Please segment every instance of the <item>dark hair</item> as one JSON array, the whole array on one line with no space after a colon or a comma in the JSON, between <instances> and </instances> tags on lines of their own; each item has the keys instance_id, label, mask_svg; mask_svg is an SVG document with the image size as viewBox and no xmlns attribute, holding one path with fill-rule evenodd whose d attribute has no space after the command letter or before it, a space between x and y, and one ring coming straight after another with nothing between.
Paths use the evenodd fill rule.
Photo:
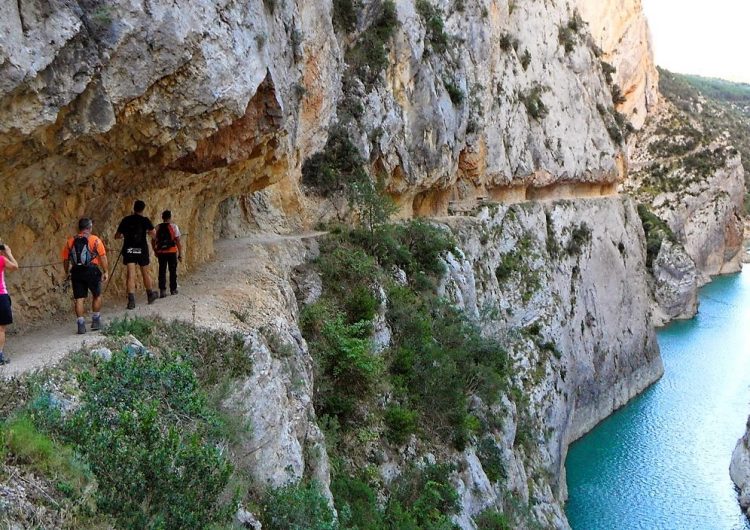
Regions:
<instances>
[{"instance_id":1,"label":"dark hair","mask_svg":"<svg viewBox=\"0 0 750 530\"><path fill-rule=\"evenodd\" d=\"M167 210L163 211L161 216L163 221L166 221L172 218L172 214L170 210Z\"/></svg>"},{"instance_id":2,"label":"dark hair","mask_svg":"<svg viewBox=\"0 0 750 530\"><path fill-rule=\"evenodd\" d=\"M84 218L86 217L79 219L78 226L79 231L82 231L91 228L93 224L92 220L89 218Z\"/></svg>"},{"instance_id":3,"label":"dark hair","mask_svg":"<svg viewBox=\"0 0 750 530\"><path fill-rule=\"evenodd\" d=\"M141 200L136 200L134 204L133 209L135 213L141 213L145 210L146 204Z\"/></svg>"}]
</instances>

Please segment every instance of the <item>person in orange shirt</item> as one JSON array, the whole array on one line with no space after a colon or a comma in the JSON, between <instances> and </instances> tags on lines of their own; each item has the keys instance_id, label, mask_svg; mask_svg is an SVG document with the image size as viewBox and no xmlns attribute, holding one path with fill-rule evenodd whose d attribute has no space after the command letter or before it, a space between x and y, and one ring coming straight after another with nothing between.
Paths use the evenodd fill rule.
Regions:
<instances>
[{"instance_id":1,"label":"person in orange shirt","mask_svg":"<svg viewBox=\"0 0 750 530\"><path fill-rule=\"evenodd\" d=\"M77 334L86 334L84 303L90 290L92 296L92 315L91 330L97 330L101 329L102 283L108 281L108 263L105 247L101 239L91 233L93 225L92 219L87 218L81 218L78 224L79 234L68 239L62 251L63 267L66 274L70 273L74 300L74 310L77 317Z\"/></svg>"}]
</instances>

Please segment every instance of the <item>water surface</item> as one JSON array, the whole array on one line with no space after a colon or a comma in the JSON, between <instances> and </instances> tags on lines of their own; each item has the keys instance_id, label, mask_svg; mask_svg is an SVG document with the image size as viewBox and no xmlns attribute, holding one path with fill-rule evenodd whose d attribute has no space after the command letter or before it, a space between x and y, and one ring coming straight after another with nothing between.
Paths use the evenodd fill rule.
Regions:
<instances>
[{"instance_id":1,"label":"water surface","mask_svg":"<svg viewBox=\"0 0 750 530\"><path fill-rule=\"evenodd\" d=\"M657 332L666 374L660 381L571 446L567 460L569 497L566 512L574 530L643 529L750 530L750 525L741 512L728 471L732 451L739 437L743 434L750 409L750 276L749 272L718 278L701 290L699 315L693 320L674 323Z\"/></svg>"}]
</instances>

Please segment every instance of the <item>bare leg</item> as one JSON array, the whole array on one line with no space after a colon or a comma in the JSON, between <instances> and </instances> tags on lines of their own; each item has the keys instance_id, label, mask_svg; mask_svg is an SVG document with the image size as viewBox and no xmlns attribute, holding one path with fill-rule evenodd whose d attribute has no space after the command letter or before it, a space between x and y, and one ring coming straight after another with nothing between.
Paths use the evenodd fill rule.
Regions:
<instances>
[{"instance_id":1,"label":"bare leg","mask_svg":"<svg viewBox=\"0 0 750 530\"><path fill-rule=\"evenodd\" d=\"M94 313L98 313L101 311L102 303L102 296L100 295L98 296L93 297L92 304L92 310Z\"/></svg>"},{"instance_id":2,"label":"bare leg","mask_svg":"<svg viewBox=\"0 0 750 530\"><path fill-rule=\"evenodd\" d=\"M128 263L126 267L127 267L127 274L126 285L128 294L135 294L135 285L136 263Z\"/></svg>"},{"instance_id":3,"label":"bare leg","mask_svg":"<svg viewBox=\"0 0 750 530\"><path fill-rule=\"evenodd\" d=\"M74 309L77 317L82 318L80 317L84 317L85 313L85 298L81 298L79 299L75 299L74 304Z\"/></svg>"},{"instance_id":4,"label":"bare leg","mask_svg":"<svg viewBox=\"0 0 750 530\"><path fill-rule=\"evenodd\" d=\"M6 339L6 335L5 330L6 326L4 325L0 325L0 352L4 351L4 347Z\"/></svg>"},{"instance_id":5,"label":"bare leg","mask_svg":"<svg viewBox=\"0 0 750 530\"><path fill-rule=\"evenodd\" d=\"M141 271L143 279L144 286L147 291L151 291L152 289L152 281L150 275L149 267L147 266L142 266Z\"/></svg>"}]
</instances>

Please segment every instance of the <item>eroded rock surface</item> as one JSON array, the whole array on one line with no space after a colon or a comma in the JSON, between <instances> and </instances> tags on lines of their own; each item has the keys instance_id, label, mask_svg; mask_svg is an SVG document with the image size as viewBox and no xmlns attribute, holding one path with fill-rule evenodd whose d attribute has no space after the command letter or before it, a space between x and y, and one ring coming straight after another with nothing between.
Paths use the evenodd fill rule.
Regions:
<instances>
[{"instance_id":1,"label":"eroded rock surface","mask_svg":"<svg viewBox=\"0 0 750 530\"><path fill-rule=\"evenodd\" d=\"M0 192L3 197L0 233L27 266L57 262L61 245L79 216L92 216L97 233L116 251L112 238L118 219L129 211L134 198L145 199L152 219L169 207L186 235L186 268L211 258L217 225L230 209L221 204L276 184L286 217L304 225L331 216L330 205L299 192L301 164L325 144L328 128L346 112L341 83L348 71L342 57L381 9L379 1L363 1L355 29L347 35L334 28L337 11L328 0L272 2L197 1L178 6L167 0L115 2L105 5L90 1L59 0L7 3L2 6L0 57ZM581 24L562 45L558 31L574 18L574 8L562 2L533 3L483 0L458 10L447 0L434 3L450 46L440 50L413 1L397 2L395 36L389 41L386 71L370 86L354 78L348 93L362 107L349 135L378 174L382 174L403 215L445 213L449 202L485 197L520 200L550 196L555 185L588 186L587 195L612 194L626 167L608 82L586 29ZM59 266L28 269L15 283L17 324L27 325L32 318L67 306ZM111 293L122 289L118 271Z\"/></svg>"}]
</instances>

